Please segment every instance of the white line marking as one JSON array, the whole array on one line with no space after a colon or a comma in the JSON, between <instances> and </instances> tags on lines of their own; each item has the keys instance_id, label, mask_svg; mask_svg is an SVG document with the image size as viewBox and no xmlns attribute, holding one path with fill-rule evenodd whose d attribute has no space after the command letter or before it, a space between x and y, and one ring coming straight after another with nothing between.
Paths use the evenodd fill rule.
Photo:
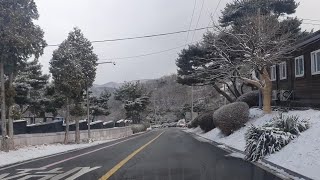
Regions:
<instances>
[{"instance_id":1,"label":"white line marking","mask_svg":"<svg viewBox=\"0 0 320 180\"><path fill-rule=\"evenodd\" d=\"M57 175L51 178L51 180L59 180L75 172L80 170L81 168L82 167L77 167L75 168L70 170L62 174Z\"/></svg>"},{"instance_id":2,"label":"white line marking","mask_svg":"<svg viewBox=\"0 0 320 180\"><path fill-rule=\"evenodd\" d=\"M84 167L78 172L72 176L64 180L73 180L83 175L84 174L85 174L96 169L100 168L102 166L98 166L96 167L91 168L89 167Z\"/></svg>"},{"instance_id":3,"label":"white line marking","mask_svg":"<svg viewBox=\"0 0 320 180\"><path fill-rule=\"evenodd\" d=\"M36 161L37 161L48 158L57 156L78 151L89 148L93 147L95 146L92 146L88 147L80 148L72 150L65 152L58 153L56 154L50 155L43 157L38 158L33 160L28 160L15 164L0 169L0 171L8 169L14 167L29 163ZM149 133L153 131L149 131L149 132L137 135L138 136L131 137L133 138L131 139L136 138ZM99 145L94 145L97 146L102 144L97 144Z\"/></svg>"},{"instance_id":4,"label":"white line marking","mask_svg":"<svg viewBox=\"0 0 320 180\"><path fill-rule=\"evenodd\" d=\"M42 167L43 168L47 168L61 163L77 158L85 155L90 154L94 152L96 152L100 150L108 148L119 144L130 140L135 138L138 137L137 135L136 137L134 137L120 141L110 145L103 147L90 151L74 156L70 157L66 159L64 159L60 161L55 162Z\"/></svg>"}]
</instances>

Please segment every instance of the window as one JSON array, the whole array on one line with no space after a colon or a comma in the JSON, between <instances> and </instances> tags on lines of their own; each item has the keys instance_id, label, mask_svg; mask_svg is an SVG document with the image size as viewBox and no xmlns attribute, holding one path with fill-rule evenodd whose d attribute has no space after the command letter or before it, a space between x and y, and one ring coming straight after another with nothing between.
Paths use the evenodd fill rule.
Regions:
<instances>
[{"instance_id":1,"label":"window","mask_svg":"<svg viewBox=\"0 0 320 180\"><path fill-rule=\"evenodd\" d=\"M319 74L320 74L320 50L316 50L318 51L311 52L311 71L312 75Z\"/></svg>"},{"instance_id":2,"label":"window","mask_svg":"<svg viewBox=\"0 0 320 180\"><path fill-rule=\"evenodd\" d=\"M276 65L272 65L271 67L270 65L270 77L271 75L270 79L271 77L271 81L275 81L276 79Z\"/></svg>"},{"instance_id":3,"label":"window","mask_svg":"<svg viewBox=\"0 0 320 180\"><path fill-rule=\"evenodd\" d=\"M279 65L280 80L288 79L287 78L287 69L286 62L281 62Z\"/></svg>"},{"instance_id":4,"label":"window","mask_svg":"<svg viewBox=\"0 0 320 180\"><path fill-rule=\"evenodd\" d=\"M302 56L298 56L300 57L296 57L295 60L295 77L303 77L304 75L304 57Z\"/></svg>"}]
</instances>

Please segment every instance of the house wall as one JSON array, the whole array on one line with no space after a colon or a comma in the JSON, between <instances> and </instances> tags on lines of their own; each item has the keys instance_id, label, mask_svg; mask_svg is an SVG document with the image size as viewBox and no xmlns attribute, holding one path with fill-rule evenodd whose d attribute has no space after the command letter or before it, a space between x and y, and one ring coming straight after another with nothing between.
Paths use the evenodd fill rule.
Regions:
<instances>
[{"instance_id":1,"label":"house wall","mask_svg":"<svg viewBox=\"0 0 320 180\"><path fill-rule=\"evenodd\" d=\"M311 52L320 49L320 39L310 44L299 49L293 53L293 57L287 60L287 79L283 80L279 79L280 75L279 74L279 66L277 69L277 81L273 82L273 90L293 90L293 101L295 101L305 105L306 106L311 106L320 107L320 75L311 75ZM304 68L305 72L303 77L295 77L295 63L294 58L302 55L304 56Z\"/></svg>"}]
</instances>

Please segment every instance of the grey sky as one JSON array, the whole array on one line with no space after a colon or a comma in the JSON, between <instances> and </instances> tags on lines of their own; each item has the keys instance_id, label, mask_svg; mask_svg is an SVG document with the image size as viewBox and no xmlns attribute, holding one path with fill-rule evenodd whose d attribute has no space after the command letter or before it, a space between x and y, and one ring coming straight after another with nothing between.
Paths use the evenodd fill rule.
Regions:
<instances>
[{"instance_id":1,"label":"grey sky","mask_svg":"<svg viewBox=\"0 0 320 180\"><path fill-rule=\"evenodd\" d=\"M89 40L111 39L116 38L137 36L182 30L188 29L192 12L194 0L53 0L34 0L37 4L40 15L38 23L43 29L45 33L45 38L48 44L59 44L66 38L69 31L76 26L80 28ZM141 79L150 79L159 77L176 72L175 60L180 49L150 56L128 59L116 60L117 65L106 64L98 66L96 81L95 83L100 84L112 81L119 82ZM98 43L94 44L94 50L100 59L132 56L164 50L183 45L186 41L187 33L182 34L145 39L102 43ZM320 5L319 0L301 0L300 6L297 11L297 16L301 18L310 19L320 19L320 12L317 10ZM218 0L205 0L198 27L204 27L208 25L210 21L210 14L215 10ZM45 73L48 73L49 62L53 50L58 47L47 47L44 54L40 59ZM196 0L197 4L191 29L195 28L200 12L202 0ZM218 16L226 4L232 0L222 0L217 12ZM198 31L195 35L193 41L197 41L201 39L202 35L205 31ZM303 28L312 29L319 30L320 26L303 24ZM188 42L191 42L193 34L191 31ZM319 24L320 22L309 22Z\"/></svg>"}]
</instances>

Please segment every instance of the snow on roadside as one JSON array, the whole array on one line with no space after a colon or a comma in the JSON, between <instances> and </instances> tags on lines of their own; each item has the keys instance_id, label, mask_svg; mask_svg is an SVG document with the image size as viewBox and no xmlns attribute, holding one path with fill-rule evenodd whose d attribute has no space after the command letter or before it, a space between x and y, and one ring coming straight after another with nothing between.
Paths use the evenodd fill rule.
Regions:
<instances>
[{"instance_id":1,"label":"snow on roadside","mask_svg":"<svg viewBox=\"0 0 320 180\"><path fill-rule=\"evenodd\" d=\"M245 147L245 140L244 135L250 125L261 126L270 120L279 113L275 112L269 115L264 115L262 110L254 108L250 110L250 119L248 123L247 121L246 126L245 126L239 129L239 130L228 136L223 135L220 130L216 128L208 132L203 134L198 134L201 136L217 142L222 143L239 150L244 151Z\"/></svg>"},{"instance_id":2,"label":"snow on roadside","mask_svg":"<svg viewBox=\"0 0 320 180\"><path fill-rule=\"evenodd\" d=\"M116 139L110 139L112 140L95 141L91 143L73 144L63 145L65 144L56 144L44 145L30 146L22 147L16 150L12 151L5 153L7 152L0 151L0 166L2 166L15 163L32 159L41 157L58 153L65 152L71 150L83 148L92 146L108 142L115 140Z\"/></svg>"},{"instance_id":3,"label":"snow on roadside","mask_svg":"<svg viewBox=\"0 0 320 180\"><path fill-rule=\"evenodd\" d=\"M320 175L320 170L319 172L320 164L320 111L310 109L308 110L298 110L290 111L287 113L282 113L285 115L296 115L303 119L309 120L310 124L310 128L304 132L294 140L278 152L265 158L269 161L286 168L296 172L315 179L319 179ZM250 109L250 119L246 126L240 129L232 134L228 136L224 136L218 128L216 128L206 133L199 131L199 127L187 131L195 133L205 138L221 143L239 150L244 151L245 147L245 133L250 125L251 124L260 127L270 121L273 117L278 115L278 112L273 112L272 114L264 115L262 111L258 109Z\"/></svg>"},{"instance_id":4,"label":"snow on roadside","mask_svg":"<svg viewBox=\"0 0 320 180\"><path fill-rule=\"evenodd\" d=\"M193 133L198 134L202 134L203 132L201 128L199 127L196 128L186 129L185 132Z\"/></svg>"},{"instance_id":5,"label":"snow on roadside","mask_svg":"<svg viewBox=\"0 0 320 180\"><path fill-rule=\"evenodd\" d=\"M310 128L304 132L297 138L291 142L280 151L274 154L273 154L266 158L267 160L291 170L305 175L315 179L319 179L320 175L319 168L320 170L320 111L312 110L307 110L305 111L295 111L287 113L293 115L298 115L302 118L309 119L310 124Z\"/></svg>"}]
</instances>

